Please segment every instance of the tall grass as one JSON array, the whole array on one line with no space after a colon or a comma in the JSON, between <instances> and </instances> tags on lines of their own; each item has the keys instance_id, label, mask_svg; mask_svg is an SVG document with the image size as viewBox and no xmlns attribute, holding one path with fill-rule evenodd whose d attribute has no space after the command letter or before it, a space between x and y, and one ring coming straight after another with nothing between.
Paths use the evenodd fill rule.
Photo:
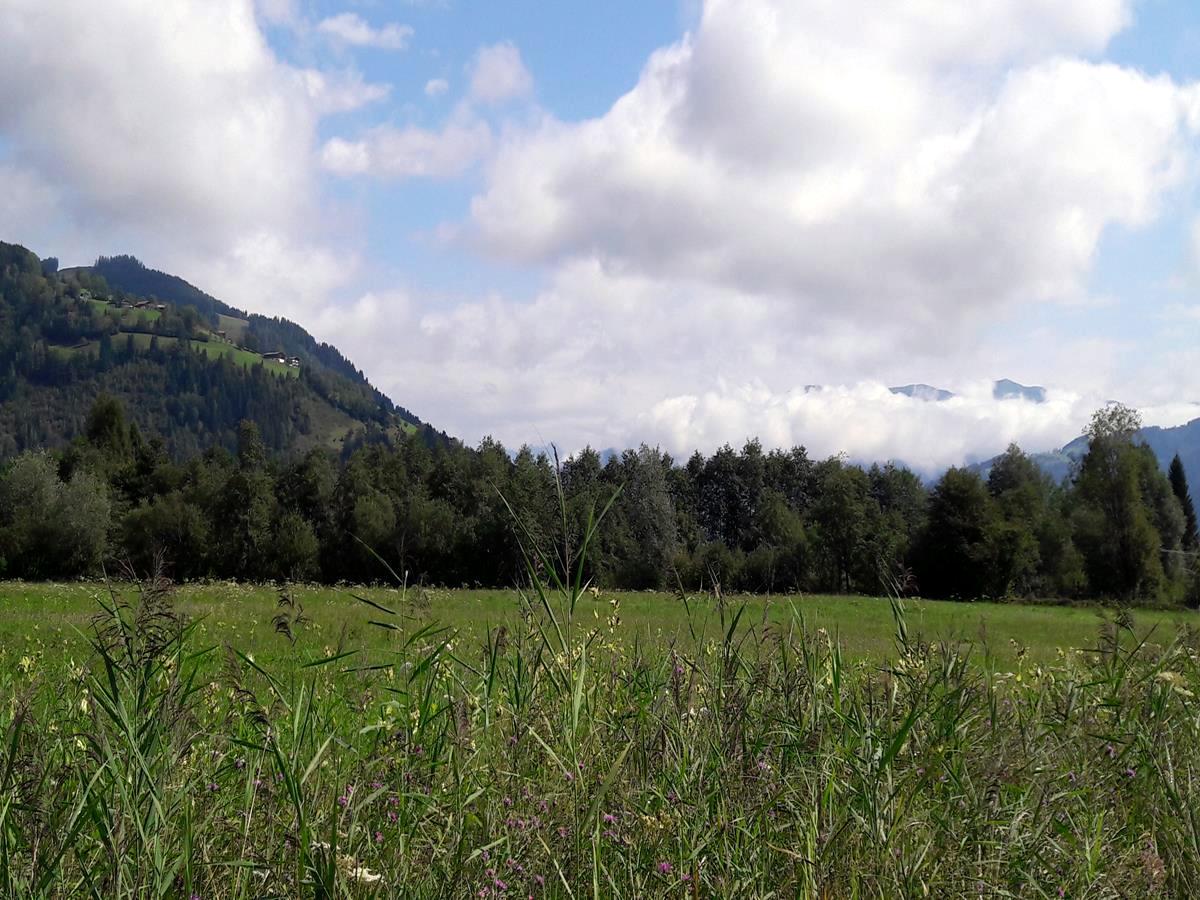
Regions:
<instances>
[{"instance_id":1,"label":"tall grass","mask_svg":"<svg viewBox=\"0 0 1200 900\"><path fill-rule=\"evenodd\" d=\"M1066 654L1054 666L969 664L963 647L928 643L912 632L897 601L895 652L885 667L843 658L837 636L807 628L798 612L783 624L749 620L743 608L715 597L682 597L691 631L687 644L622 639L619 604L604 617L582 614L588 546L600 522L593 518L577 542L549 549L524 541L529 576L520 609L472 643L408 600L392 607L361 597L391 641L385 650L361 652L349 638L309 640L307 618L285 594L271 637L292 649L287 664L266 667L249 649L201 646L198 628L174 612L169 584L151 578L129 602L115 593L103 603L90 632L90 659L7 663L0 676L0 897L192 898L315 897L1191 897L1200 887L1200 675L1195 634L1160 645L1137 639L1127 618L1108 623L1090 651Z\"/></svg>"}]
</instances>

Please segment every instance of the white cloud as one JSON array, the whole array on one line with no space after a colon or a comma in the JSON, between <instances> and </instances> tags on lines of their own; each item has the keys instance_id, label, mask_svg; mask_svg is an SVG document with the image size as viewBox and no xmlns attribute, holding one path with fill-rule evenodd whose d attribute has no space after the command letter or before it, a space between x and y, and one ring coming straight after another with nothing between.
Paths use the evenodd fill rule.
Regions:
<instances>
[{"instance_id":1,"label":"white cloud","mask_svg":"<svg viewBox=\"0 0 1200 900\"><path fill-rule=\"evenodd\" d=\"M1000 0L884 5L862 0L708 0L695 32L652 55L635 87L598 118L572 124L550 116L503 132L466 226L442 230L507 261L545 269L548 285L529 301L493 296L411 316L425 349L387 369L416 409L439 410L442 423L471 440L492 432L509 442L544 438L606 447L655 438L676 452L759 434L768 441L943 462L958 454L994 452L1012 436L1045 447L1068 440L1104 398L1166 400L1151 378L1124 380L1120 367L1141 353L1136 345L1089 333L1087 311L1099 301L1089 278L1104 231L1145 227L1192 177L1200 104L1198 88L1103 61L1105 46L1132 18L1127 0ZM981 397L884 421L904 405L881 387L920 379L954 388L983 375L1073 386L1053 404L1026 411ZM1041 333L1029 323L1038 304L1051 304L1080 329ZM857 385L830 393L804 394L810 382ZM861 409L863 428L844 421Z\"/></svg>"},{"instance_id":2,"label":"white cloud","mask_svg":"<svg viewBox=\"0 0 1200 900\"><path fill-rule=\"evenodd\" d=\"M533 80L522 59L518 48L509 41L480 48L468 69L470 80L470 95L472 100L484 104L497 104L526 96L533 90Z\"/></svg>"},{"instance_id":3,"label":"white cloud","mask_svg":"<svg viewBox=\"0 0 1200 900\"><path fill-rule=\"evenodd\" d=\"M396 179L420 177L447 178L461 175L485 158L494 146L492 129L477 112L479 105L495 105L527 95L532 88L532 79L521 60L519 50L512 43L503 43L479 49L468 68L470 79L469 97L458 105L447 121L437 130L411 125L405 126L379 125L356 139L336 137L327 141L321 150L321 166L328 171L339 176L367 175ZM450 85L443 78L427 81L424 90L426 96L435 97L445 93Z\"/></svg>"},{"instance_id":4,"label":"white cloud","mask_svg":"<svg viewBox=\"0 0 1200 900\"><path fill-rule=\"evenodd\" d=\"M389 23L379 28L374 28L355 13L345 12L325 19L318 23L317 31L337 42L350 46L397 50L402 50L406 48L413 34L413 30L410 26L394 23Z\"/></svg>"},{"instance_id":5,"label":"white cloud","mask_svg":"<svg viewBox=\"0 0 1200 900\"><path fill-rule=\"evenodd\" d=\"M161 4L150 7L128 0L85 11L67 0L17 0L7 6L5 52L0 55L0 131L11 145L13 162L67 188L75 199L74 215L96 222L136 222L150 229L188 223L189 239L205 240L245 228L287 223L310 199L310 147L317 117L302 77L277 61L262 39L249 0Z\"/></svg>"},{"instance_id":6,"label":"white cloud","mask_svg":"<svg viewBox=\"0 0 1200 900\"><path fill-rule=\"evenodd\" d=\"M844 452L854 460L897 459L927 474L950 465L990 458L1014 440L1030 451L1052 450L1077 437L1095 409L1114 396L1105 383L1076 391L1050 386L1046 404L993 398L991 377L943 380L931 374L929 381L959 394L940 404L892 394L887 387L930 371L927 360L896 360L887 380L853 380L864 354L882 359L891 352L888 334L864 338L852 328L826 329L808 339L774 340L784 313L780 305L743 296L738 302L722 289L698 288L689 298L690 316L677 318L680 299L668 285L635 277L611 276L592 263L573 263L530 303L515 303L495 295L441 309L417 302L409 293L364 296L352 314L332 316L321 326L343 346L352 346L374 379L406 404L471 443L491 434L509 445L554 442L567 453L588 444L597 448L658 444L678 458L757 436L769 447L804 445L818 458ZM1200 405L1180 402L1178 394L1144 404L1146 424L1178 424L1200 415ZM1109 369L1108 356L1122 349L1082 342L1057 349L1082 367ZM839 380L817 389L806 387L806 372L834 372ZM394 333L409 334L403 354L394 353Z\"/></svg>"},{"instance_id":7,"label":"white cloud","mask_svg":"<svg viewBox=\"0 0 1200 900\"><path fill-rule=\"evenodd\" d=\"M267 23L273 25L294 26L301 20L294 0L255 0L255 6L260 17Z\"/></svg>"},{"instance_id":8,"label":"white cloud","mask_svg":"<svg viewBox=\"0 0 1200 900\"><path fill-rule=\"evenodd\" d=\"M614 265L666 279L699 279L749 292L790 296L798 317L871 313L904 320L936 339L945 319L971 321L1003 304L1039 299L1072 300L1082 295L1100 234L1111 224L1139 227L1154 218L1163 194L1185 178L1198 93L1129 69L1056 56L1022 63L996 55L1000 45L1021 58L1050 39L1040 32L1025 41L998 12L981 59L966 58L976 32L962 21L963 36L942 35L922 49L924 22L844 4L778 3L720 0L708 5L698 33L652 57L637 86L601 118L571 125L548 118L531 131L514 135L500 147L487 190L473 201L472 216L480 237L496 254L539 264L592 255ZM1063 47L1096 45L1108 30L1079 26L1054 3L990 3L988 9L1024 9L1026 27L1058 25ZM1110 3L1106 20L1119 25L1123 6ZM858 35L850 20L883 20ZM951 16L958 4L923 4ZM891 46L900 28L908 52Z\"/></svg>"},{"instance_id":9,"label":"white cloud","mask_svg":"<svg viewBox=\"0 0 1200 900\"><path fill-rule=\"evenodd\" d=\"M351 111L386 99L390 95L391 85L365 82L361 74L355 71L330 73L308 68L300 73L307 92L316 110L320 113L334 113Z\"/></svg>"},{"instance_id":10,"label":"white cloud","mask_svg":"<svg viewBox=\"0 0 1200 900\"><path fill-rule=\"evenodd\" d=\"M322 148L321 163L325 169L337 175L346 176L369 174L380 177L398 179L418 177L446 178L460 175L483 158L492 145L492 131L486 123L469 115L458 116L436 131L413 126L401 128L381 126L367 132L362 139L353 141L337 138L330 139Z\"/></svg>"},{"instance_id":11,"label":"white cloud","mask_svg":"<svg viewBox=\"0 0 1200 900\"><path fill-rule=\"evenodd\" d=\"M291 4L256 4L249 0L197 0L148 5L129 0L83 9L68 0L16 0L6 6L5 50L0 56L0 136L5 152L0 168L6 202L0 220L4 239L20 241L76 264L89 262L98 253L134 252L152 265L176 272L233 304L268 313L301 317L327 302L331 293L356 271L354 257L328 238L345 222L323 205L317 189L316 129L321 116L379 101L388 86L366 83L357 72L302 69L283 63L266 43L255 16L287 17Z\"/></svg>"}]
</instances>

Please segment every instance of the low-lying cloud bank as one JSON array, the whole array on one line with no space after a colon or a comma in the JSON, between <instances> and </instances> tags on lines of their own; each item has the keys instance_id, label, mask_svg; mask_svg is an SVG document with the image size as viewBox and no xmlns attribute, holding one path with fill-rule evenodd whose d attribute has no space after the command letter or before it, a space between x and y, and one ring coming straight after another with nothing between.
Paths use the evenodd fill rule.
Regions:
<instances>
[{"instance_id":1,"label":"low-lying cloud bank","mask_svg":"<svg viewBox=\"0 0 1200 900\"><path fill-rule=\"evenodd\" d=\"M989 459L1014 441L1030 453L1057 449L1082 433L1093 412L1106 402L1105 398L1049 389L1044 402L994 398L990 381L967 385L951 399L940 401L923 400L896 394L883 384L800 388L777 394L762 385L724 386L699 394L678 395L657 403L639 419L640 439L682 455L698 448L707 453L738 435L757 436L766 448L804 445L814 458L844 453L849 459L862 462L895 460L928 475L952 466ZM1200 416L1200 403L1181 403L1143 408L1145 425L1177 426Z\"/></svg>"}]
</instances>

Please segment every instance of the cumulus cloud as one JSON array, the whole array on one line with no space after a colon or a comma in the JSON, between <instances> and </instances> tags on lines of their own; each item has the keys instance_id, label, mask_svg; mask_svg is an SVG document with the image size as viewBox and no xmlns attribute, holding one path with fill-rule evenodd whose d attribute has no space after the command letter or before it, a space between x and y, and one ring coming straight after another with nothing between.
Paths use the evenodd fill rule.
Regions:
<instances>
[{"instance_id":1,"label":"cumulus cloud","mask_svg":"<svg viewBox=\"0 0 1200 900\"><path fill-rule=\"evenodd\" d=\"M183 0L163 5L121 0L84 10L68 0L15 0L7 5L5 51L0 56L0 176L6 201L0 220L4 239L19 240L75 263L86 263L98 253L135 252L151 264L180 274L237 306L303 319L355 271L354 258L317 229L328 219L317 189L316 132L321 116L362 107L385 98L388 86L368 83L356 72L296 68L281 60L265 41L256 15L284 22L295 12L291 4L228 0Z\"/></svg>"},{"instance_id":2,"label":"cumulus cloud","mask_svg":"<svg viewBox=\"0 0 1200 900\"><path fill-rule=\"evenodd\" d=\"M403 127L381 126L370 130L360 139L352 141L340 138L331 139L322 147L321 162L326 170L341 176L369 175L397 179L420 177L448 178L461 174L481 159L492 145L492 132L487 123L467 115L452 120L437 131L414 126Z\"/></svg>"},{"instance_id":3,"label":"cumulus cloud","mask_svg":"<svg viewBox=\"0 0 1200 900\"><path fill-rule=\"evenodd\" d=\"M611 266L669 280L694 279L754 294L788 297L800 328L814 317L868 315L906 321L913 340L938 341L1006 304L1081 297L1101 233L1110 225L1142 226L1156 215L1163 195L1185 179L1200 106L1197 89L1071 54L1097 53L1130 16L1121 0L998 0L977 8L950 2L889 5L759 0L709 0L696 32L652 55L636 87L598 119L569 124L547 116L535 129L513 135L500 147L487 188L471 205L478 238L501 257L543 265L591 255Z\"/></svg>"},{"instance_id":4,"label":"cumulus cloud","mask_svg":"<svg viewBox=\"0 0 1200 900\"><path fill-rule=\"evenodd\" d=\"M480 48L468 69L471 99L482 104L497 104L526 96L532 91L533 80L522 59L518 49L511 41Z\"/></svg>"},{"instance_id":5,"label":"cumulus cloud","mask_svg":"<svg viewBox=\"0 0 1200 900\"><path fill-rule=\"evenodd\" d=\"M759 435L770 445L805 443L815 450L939 465L1000 451L1010 438L1041 450L1067 442L1107 398L1154 402L1161 417L1186 415L1155 378L1128 380L1120 367L1144 352L1136 342L1074 330L1067 334L1033 325L1037 306L1050 304L1083 324L1097 300L1090 279L1102 235L1115 226L1134 230L1157 220L1166 199L1191 181L1200 116L1200 89L1103 60L1108 42L1132 21L1128 0L994 0L973 6L950 2L880 5L866 0L708 0L694 31L650 57L635 87L598 118L570 123L549 115L502 133L465 227L445 231L502 259L546 270L547 285L528 300L496 295L406 314L422 349L385 369L388 383L403 384L414 408L442 410L444 424L471 440L492 432L509 443L552 438L568 446L622 446L650 438L676 453ZM986 375L1062 385L1045 405L1001 402L969 386ZM930 407L889 393L885 386L920 380L965 392L954 402ZM1200 390L1184 350L1163 362L1181 377L1170 390ZM808 392L809 383L849 386Z\"/></svg>"},{"instance_id":6,"label":"cumulus cloud","mask_svg":"<svg viewBox=\"0 0 1200 900\"><path fill-rule=\"evenodd\" d=\"M336 137L327 141L321 150L321 164L327 171L340 176L367 175L393 179L422 177L447 178L461 175L489 155L494 145L492 127L480 116L479 107L496 105L527 95L532 88L532 80L521 59L519 51L511 42L480 48L468 66L470 81L468 97L459 103L445 123L438 130L412 125L402 127L387 125L376 126L355 139ZM426 82L424 93L429 97L441 96L450 88L447 80L438 78Z\"/></svg>"},{"instance_id":7,"label":"cumulus cloud","mask_svg":"<svg viewBox=\"0 0 1200 900\"><path fill-rule=\"evenodd\" d=\"M396 23L390 23L378 28L372 26L355 13L344 12L320 21L317 26L318 32L341 44L358 47L368 47L392 50L402 50L406 48L413 34L413 29L409 26Z\"/></svg>"},{"instance_id":8,"label":"cumulus cloud","mask_svg":"<svg viewBox=\"0 0 1200 900\"><path fill-rule=\"evenodd\" d=\"M75 212L99 222L137 220L152 227L189 223L189 231L203 239L223 231L286 222L308 199L309 149L316 119L304 79L278 62L262 40L249 2L201 2L146 6L127 0L87 12L64 0L16 0L6 8L5 52L0 55L0 130L10 145L14 163L70 188L79 200Z\"/></svg>"},{"instance_id":9,"label":"cumulus cloud","mask_svg":"<svg viewBox=\"0 0 1200 900\"><path fill-rule=\"evenodd\" d=\"M1044 403L994 397L991 379L932 381L957 393L950 401L934 402L891 393L889 386L913 375L900 360L891 379L805 384L803 372L823 370L852 378L858 359L854 333L822 334L782 349L770 337L780 311L768 302L729 306L721 289L704 289L692 298L694 317L671 324L675 301L660 284L629 276L613 280L592 264L577 263L531 302L515 304L496 294L441 310L428 307L407 294L368 294L352 307L354 313L328 318L320 327L370 361L372 377L398 393L411 408L439 410L437 423L472 443L489 434L512 446L556 442L563 451L656 444L679 458L757 436L768 447L806 446L817 458L842 453L857 461L897 459L928 475L948 466L987 459L1014 441L1033 453L1058 448L1080 434L1094 410L1114 397L1103 389L1073 390L1051 385ZM1200 416L1200 405L1166 398L1142 406L1146 424L1174 425ZM1104 351L1081 344L1077 349L1095 365L1103 365ZM395 353L391 335L398 331L410 335L403 354ZM879 353L887 353L888 338L880 337ZM838 357L852 360L839 369Z\"/></svg>"},{"instance_id":10,"label":"cumulus cloud","mask_svg":"<svg viewBox=\"0 0 1200 900\"><path fill-rule=\"evenodd\" d=\"M365 82L361 74L355 71L329 73L309 68L300 73L307 92L317 112L322 114L352 111L383 100L390 95L391 85Z\"/></svg>"}]
</instances>

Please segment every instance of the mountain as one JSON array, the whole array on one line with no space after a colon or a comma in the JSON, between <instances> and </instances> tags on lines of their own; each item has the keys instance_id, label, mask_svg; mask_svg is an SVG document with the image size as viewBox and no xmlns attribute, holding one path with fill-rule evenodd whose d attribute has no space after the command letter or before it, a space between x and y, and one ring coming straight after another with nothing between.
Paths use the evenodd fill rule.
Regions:
<instances>
[{"instance_id":1,"label":"mountain","mask_svg":"<svg viewBox=\"0 0 1200 900\"><path fill-rule=\"evenodd\" d=\"M1041 404L1046 401L1046 389L1039 386L1027 386L1008 379L1001 379L993 383L993 397L998 400L1018 399ZM888 388L893 394L904 395L923 401L938 402L949 400L957 396L954 392L924 384L919 383Z\"/></svg>"},{"instance_id":2,"label":"mountain","mask_svg":"<svg viewBox=\"0 0 1200 900\"><path fill-rule=\"evenodd\" d=\"M24 247L0 242L0 459L31 448L62 446L79 434L93 401L103 393L117 397L141 431L162 436L170 453L180 459L215 446L235 447L238 422L245 417L257 423L267 448L277 454L301 453L316 446L345 452L362 441L386 440L403 433L422 432L430 442L449 440L382 394L334 347L318 341L293 322L244 312L224 303L178 277L149 268L131 256L101 257L94 266L58 271L56 261L40 259Z\"/></svg>"},{"instance_id":3,"label":"mountain","mask_svg":"<svg viewBox=\"0 0 1200 900\"><path fill-rule=\"evenodd\" d=\"M1001 379L993 383L993 397L1000 400L1013 399L1020 399L1040 404L1046 402L1046 388L1038 386L1025 386L1009 379Z\"/></svg>"},{"instance_id":4,"label":"mountain","mask_svg":"<svg viewBox=\"0 0 1200 900\"><path fill-rule=\"evenodd\" d=\"M902 386L888 388L891 393L910 397L918 400L934 402L939 402L951 399L956 395L952 392L925 384L909 384Z\"/></svg>"},{"instance_id":5,"label":"mountain","mask_svg":"<svg viewBox=\"0 0 1200 900\"><path fill-rule=\"evenodd\" d=\"M1141 429L1137 436L1150 447L1164 472L1176 454L1180 456L1190 484L1196 484L1200 476L1200 417L1183 425L1171 427L1152 426ZM1081 435L1058 450L1029 455L1039 468L1057 482L1061 482L1071 475L1073 467L1086 455L1088 448L1087 436ZM971 467L986 478L997 457Z\"/></svg>"}]
</instances>

